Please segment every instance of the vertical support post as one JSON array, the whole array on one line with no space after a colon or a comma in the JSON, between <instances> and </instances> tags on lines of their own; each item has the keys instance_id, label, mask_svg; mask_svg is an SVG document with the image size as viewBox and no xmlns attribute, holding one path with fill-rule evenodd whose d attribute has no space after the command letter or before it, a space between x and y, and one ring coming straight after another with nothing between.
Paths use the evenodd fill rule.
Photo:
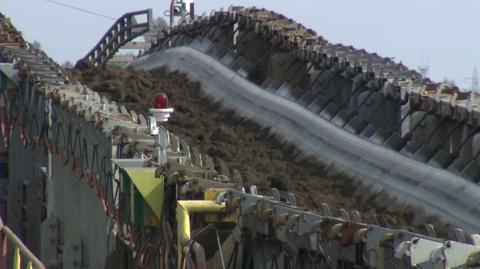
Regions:
<instances>
[{"instance_id":1,"label":"vertical support post","mask_svg":"<svg viewBox=\"0 0 480 269\"><path fill-rule=\"evenodd\" d=\"M147 21L149 26L148 27L149 30L153 29L153 25L154 27L153 22L154 24L153 15L153 10L151 9L149 9L147 15Z\"/></svg>"},{"instance_id":2,"label":"vertical support post","mask_svg":"<svg viewBox=\"0 0 480 269\"><path fill-rule=\"evenodd\" d=\"M20 250L16 246L14 256L14 261L13 268L16 269L20 269L21 261Z\"/></svg>"},{"instance_id":3,"label":"vertical support post","mask_svg":"<svg viewBox=\"0 0 480 269\"><path fill-rule=\"evenodd\" d=\"M194 2L190 3L190 7L189 11L190 17L190 21L194 21L195 17L195 12L193 11L195 11L194 7L194 3L192 3Z\"/></svg>"},{"instance_id":4,"label":"vertical support post","mask_svg":"<svg viewBox=\"0 0 480 269\"><path fill-rule=\"evenodd\" d=\"M159 133L157 137L158 141L157 140L158 146L158 163L160 163L162 165L166 163L167 161L167 148L168 144L166 130L162 128L159 128Z\"/></svg>"},{"instance_id":5,"label":"vertical support post","mask_svg":"<svg viewBox=\"0 0 480 269\"><path fill-rule=\"evenodd\" d=\"M187 13L186 7L187 7L185 2L182 1L181 6L181 19L184 23L185 22Z\"/></svg>"},{"instance_id":6,"label":"vertical support post","mask_svg":"<svg viewBox=\"0 0 480 269\"><path fill-rule=\"evenodd\" d=\"M238 23L234 23L233 26L233 46L235 55L237 55L238 51L237 45L238 41L238 37L239 31L238 32L239 26L239 24Z\"/></svg>"},{"instance_id":7,"label":"vertical support post","mask_svg":"<svg viewBox=\"0 0 480 269\"><path fill-rule=\"evenodd\" d=\"M54 195L53 170L53 162L54 158L52 148L48 148L48 157L47 178L46 187L48 194L46 203L47 205L47 216L50 216L53 211L54 205ZM46 115L48 118L48 130L53 130L52 129L53 122L52 103L52 98L47 98L46 101ZM48 133L48 140L53 142L53 133L50 131Z\"/></svg>"}]
</instances>

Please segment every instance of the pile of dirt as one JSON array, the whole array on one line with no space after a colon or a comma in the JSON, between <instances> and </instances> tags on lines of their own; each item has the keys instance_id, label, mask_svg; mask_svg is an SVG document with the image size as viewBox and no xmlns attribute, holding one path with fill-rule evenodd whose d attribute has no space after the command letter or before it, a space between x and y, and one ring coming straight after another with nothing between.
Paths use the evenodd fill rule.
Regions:
<instances>
[{"instance_id":1,"label":"pile of dirt","mask_svg":"<svg viewBox=\"0 0 480 269\"><path fill-rule=\"evenodd\" d=\"M71 70L74 78L111 100L115 101L138 113L146 113L149 108L153 107L153 99L158 92L164 92L168 95L170 104L176 109L166 127L190 144L196 146L203 152L222 159L231 167L238 170L247 184L256 184L260 190L267 191L274 186L284 193L291 192L295 194L299 203L311 210L317 210L322 202L328 203L332 209L344 208L348 210L355 209L361 212L363 220L371 223L384 221L390 227L404 228L418 231L423 223L434 223L438 231L446 231L447 225L443 224L435 217L420 213L421 209L405 206L398 208L389 208L389 200L381 193L366 196L359 189L357 183L330 167L326 167L312 158L303 157L294 146L275 138L268 130L249 120L237 117L232 111L225 109L201 96L198 83L188 81L185 75L160 68L148 72L121 68L114 66L98 69L87 63L83 63Z\"/></svg>"}]
</instances>

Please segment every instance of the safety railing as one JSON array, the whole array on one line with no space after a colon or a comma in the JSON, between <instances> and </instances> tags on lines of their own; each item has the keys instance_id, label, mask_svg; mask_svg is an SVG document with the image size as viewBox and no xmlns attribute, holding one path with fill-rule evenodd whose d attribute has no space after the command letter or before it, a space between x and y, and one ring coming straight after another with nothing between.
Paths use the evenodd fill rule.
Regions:
<instances>
[{"instance_id":1,"label":"safety railing","mask_svg":"<svg viewBox=\"0 0 480 269\"><path fill-rule=\"evenodd\" d=\"M8 241L13 245L13 269L18 269L22 268L22 264L28 269L44 269L46 268L42 263L27 247L20 239L8 226L4 225L3 221L0 217L0 268L7 268L7 257ZM22 259L26 259L26 261L22 263Z\"/></svg>"},{"instance_id":2,"label":"safety railing","mask_svg":"<svg viewBox=\"0 0 480 269\"><path fill-rule=\"evenodd\" d=\"M102 66L106 64L109 59L111 59L120 48L129 42L147 32L150 31L152 23L152 10L149 9L127 13L118 19L106 33L97 44L83 59L91 62L96 66ZM146 22L138 23L142 16L146 16Z\"/></svg>"}]
</instances>

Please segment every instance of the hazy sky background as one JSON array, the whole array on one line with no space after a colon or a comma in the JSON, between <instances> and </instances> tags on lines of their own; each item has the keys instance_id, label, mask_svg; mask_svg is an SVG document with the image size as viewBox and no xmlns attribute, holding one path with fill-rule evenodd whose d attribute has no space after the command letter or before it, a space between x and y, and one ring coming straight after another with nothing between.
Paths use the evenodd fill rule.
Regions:
<instances>
[{"instance_id":1,"label":"hazy sky background","mask_svg":"<svg viewBox=\"0 0 480 269\"><path fill-rule=\"evenodd\" d=\"M213 9L226 8L231 4L238 5L264 7L281 13L313 29L332 43L341 43L374 52L383 56L394 57L397 62L401 61L414 70L420 65L430 65L429 76L438 81L446 77L453 80L463 88L469 89L471 84L466 78L471 77L474 66L480 67L480 1L476 0L304 0L297 1L277 0L252 1L245 0L201 0L196 2L196 13L209 12ZM65 8L42 0L0 0L0 11L10 17L19 30L23 31L25 38L31 42L38 40L46 52L61 64L67 60L75 62L88 52L114 21ZM168 0L56 0L64 3L76 6L116 18L129 11L150 8L154 8L154 16L161 16L170 4Z\"/></svg>"}]
</instances>

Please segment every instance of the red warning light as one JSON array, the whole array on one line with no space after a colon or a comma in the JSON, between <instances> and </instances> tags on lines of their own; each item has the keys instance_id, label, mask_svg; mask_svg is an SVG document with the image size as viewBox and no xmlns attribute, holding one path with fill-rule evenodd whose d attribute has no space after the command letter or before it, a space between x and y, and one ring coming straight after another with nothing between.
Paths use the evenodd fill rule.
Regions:
<instances>
[{"instance_id":1,"label":"red warning light","mask_svg":"<svg viewBox=\"0 0 480 269\"><path fill-rule=\"evenodd\" d=\"M155 101L155 108L158 109L163 109L168 108L168 98L166 94L164 93L160 93L156 96Z\"/></svg>"}]
</instances>

